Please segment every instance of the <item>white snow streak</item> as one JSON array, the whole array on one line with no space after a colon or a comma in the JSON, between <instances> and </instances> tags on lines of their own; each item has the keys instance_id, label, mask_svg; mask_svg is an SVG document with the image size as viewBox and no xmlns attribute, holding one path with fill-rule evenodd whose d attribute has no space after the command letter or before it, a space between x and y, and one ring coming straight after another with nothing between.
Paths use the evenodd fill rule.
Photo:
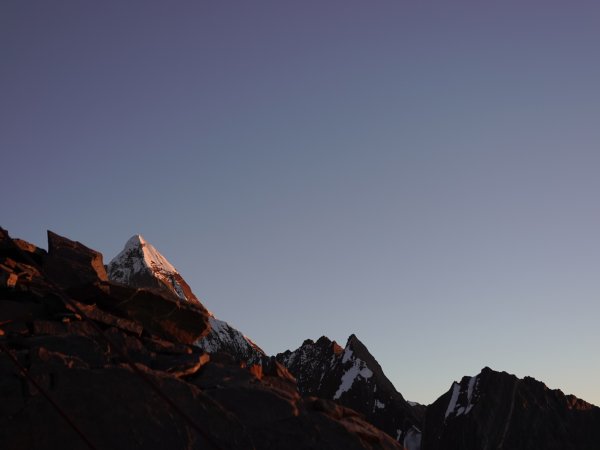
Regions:
<instances>
[{"instance_id":1,"label":"white snow streak","mask_svg":"<svg viewBox=\"0 0 600 450\"><path fill-rule=\"evenodd\" d=\"M343 393L349 391L357 377L361 377L365 379L369 378L374 374L371 370L367 368L365 362L357 358L352 358L352 351L348 348L346 348L342 360L343 363L353 360L352 366L346 371L342 377L340 385L333 398L335 400L339 399Z\"/></svg>"},{"instance_id":2,"label":"white snow streak","mask_svg":"<svg viewBox=\"0 0 600 450\"><path fill-rule=\"evenodd\" d=\"M135 235L127 241L124 248L109 264L109 275L111 280L125 284L129 284L130 280L137 274L144 272L149 272L156 278L163 281L172 286L178 297L185 301L189 301L179 283L175 281L175 276L180 276L174 266L157 250L140 235Z\"/></svg>"},{"instance_id":3,"label":"white snow streak","mask_svg":"<svg viewBox=\"0 0 600 450\"><path fill-rule=\"evenodd\" d=\"M347 362L351 359L353 354L352 350L348 347L344 350L344 353L342 359L342 363L346 363Z\"/></svg>"},{"instance_id":4,"label":"white snow streak","mask_svg":"<svg viewBox=\"0 0 600 450\"><path fill-rule=\"evenodd\" d=\"M460 391L460 384L455 382L453 384L453 389L449 403L445 414L445 418L447 418L450 414L454 412Z\"/></svg>"},{"instance_id":5,"label":"white snow streak","mask_svg":"<svg viewBox=\"0 0 600 450\"><path fill-rule=\"evenodd\" d=\"M478 382L478 376L474 376L469 379L466 392L461 391L461 384L455 382L452 386L452 394L445 414L445 418L452 414L459 416L470 412L474 405L474 396ZM466 395L466 405L459 404L459 398L461 394Z\"/></svg>"},{"instance_id":6,"label":"white snow streak","mask_svg":"<svg viewBox=\"0 0 600 450\"><path fill-rule=\"evenodd\" d=\"M472 402L473 395L475 386L478 381L478 376L474 376L470 378L468 386L467 397L468 404L466 409L465 414L468 414L474 405Z\"/></svg>"}]
</instances>

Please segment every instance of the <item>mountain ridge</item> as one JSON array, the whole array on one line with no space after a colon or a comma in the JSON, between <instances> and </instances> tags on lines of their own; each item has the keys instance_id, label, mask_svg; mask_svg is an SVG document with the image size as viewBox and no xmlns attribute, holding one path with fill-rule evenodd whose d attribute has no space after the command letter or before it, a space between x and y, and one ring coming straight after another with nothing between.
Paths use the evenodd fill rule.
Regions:
<instances>
[{"instance_id":1,"label":"mountain ridge","mask_svg":"<svg viewBox=\"0 0 600 450\"><path fill-rule=\"evenodd\" d=\"M343 348L323 335L315 342L307 338L297 350L280 353L275 357L296 377L300 392L307 396L312 395L336 401L360 412L372 423L383 430L410 450L418 450L420 445L421 422L413 408L396 389L384 373L382 368L373 356L355 334L351 334Z\"/></svg>"},{"instance_id":2,"label":"mountain ridge","mask_svg":"<svg viewBox=\"0 0 600 450\"><path fill-rule=\"evenodd\" d=\"M185 406L194 409L220 432L233 434L216 436L228 449L279 448L286 442L289 448L447 450L509 449L514 450L596 450L600 445L600 408L529 377L521 378L485 367L475 376L464 376L427 407L406 401L383 372L383 368L355 334L350 335L344 347L322 335L318 340L307 339L295 350L289 350L269 358L257 344L207 310L172 264L138 234L128 240L123 250L105 267L100 253L81 244L48 231L48 251L10 236L0 227L0 342L35 376L41 377L40 389L49 389L63 403L73 402L72 388L82 391L92 381L95 388L87 403L75 403L76 414L91 421L88 403L100 409L104 421L127 419L121 416L114 418L100 405L115 392L116 398L128 398L136 408L158 408L151 398L137 390L134 376L123 368L124 358L129 358L157 383L165 386ZM0 442L9 448L56 448L59 444L53 434L67 440L64 424L48 420L50 412L6 359L0 361ZM179 442L191 449L203 439L185 441L194 434L168 424L161 442ZM131 448L133 441L115 442L116 436L86 428L86 433L111 448ZM107 349L97 344L91 322L112 342ZM96 376L99 372L112 381L125 381L123 390ZM147 428L143 422L131 423L138 433ZM26 426L35 422L39 435L32 435ZM220 408L235 412L235 424ZM127 349L121 356L114 352L114 346ZM282 417L290 425L281 429ZM205 417L207 407L214 414ZM323 432L330 440L322 442Z\"/></svg>"}]
</instances>

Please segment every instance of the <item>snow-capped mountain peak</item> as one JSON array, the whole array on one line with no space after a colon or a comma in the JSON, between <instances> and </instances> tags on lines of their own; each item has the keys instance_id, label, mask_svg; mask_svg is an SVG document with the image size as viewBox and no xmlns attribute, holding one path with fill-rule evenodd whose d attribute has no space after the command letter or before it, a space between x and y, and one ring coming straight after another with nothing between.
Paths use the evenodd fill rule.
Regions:
<instances>
[{"instance_id":1,"label":"snow-capped mountain peak","mask_svg":"<svg viewBox=\"0 0 600 450\"><path fill-rule=\"evenodd\" d=\"M124 248L108 265L108 276L114 282L137 287L144 287L167 288L176 294L181 300L191 302L199 302L179 273L171 263L153 246L137 233L127 241Z\"/></svg>"},{"instance_id":2,"label":"snow-capped mountain peak","mask_svg":"<svg viewBox=\"0 0 600 450\"><path fill-rule=\"evenodd\" d=\"M170 293L177 295L181 301L201 303L194 294L189 286L176 269L160 252L140 235L136 234L129 239L120 253L109 262L107 269L109 279L113 282L139 288L152 288L170 291ZM264 352L253 342L242 333L224 321L218 319L211 313L209 318L210 332L195 344L208 353L225 352L231 354L235 360L247 365L260 364L265 356Z\"/></svg>"},{"instance_id":3,"label":"snow-capped mountain peak","mask_svg":"<svg viewBox=\"0 0 600 450\"><path fill-rule=\"evenodd\" d=\"M166 273L178 273L174 266L154 247L144 239L142 235L136 234L128 240L122 253L140 248L142 252L143 256L142 262L148 267L150 267L158 271Z\"/></svg>"}]
</instances>

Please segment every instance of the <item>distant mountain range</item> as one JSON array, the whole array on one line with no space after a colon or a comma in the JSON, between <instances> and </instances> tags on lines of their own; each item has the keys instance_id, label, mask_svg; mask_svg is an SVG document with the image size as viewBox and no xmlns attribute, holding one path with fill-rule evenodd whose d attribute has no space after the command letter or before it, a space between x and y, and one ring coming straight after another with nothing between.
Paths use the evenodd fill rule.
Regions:
<instances>
[{"instance_id":1,"label":"distant mountain range","mask_svg":"<svg viewBox=\"0 0 600 450\"><path fill-rule=\"evenodd\" d=\"M46 449L63 447L73 439L72 431L40 393L47 394L80 428L80 433L107 448L174 448L279 449L532 450L596 450L600 448L600 408L527 377L523 379L485 367L479 374L451 383L449 390L428 406L407 402L386 376L375 358L354 334L349 337L344 348L324 336L315 341L306 339L299 348L270 356L240 331L209 313L177 270L162 254L138 234L127 241L123 250L105 267L101 255L83 245L49 232L48 252L10 236L0 228L0 340L3 356L0 360L0 448ZM130 361L177 405L175 410L165 407L154 395L143 394ZM193 419L173 420L179 407L207 426L201 431ZM81 440L70 448L86 448ZM38 389L30 384L38 379Z\"/></svg>"},{"instance_id":2,"label":"distant mountain range","mask_svg":"<svg viewBox=\"0 0 600 450\"><path fill-rule=\"evenodd\" d=\"M420 445L422 421L419 417L419 412L406 401L385 375L379 364L355 335L351 335L344 348L323 336L315 342L307 340L295 351L287 351L276 356L277 360L284 364L296 378L300 392L306 396L315 396L334 400L363 414L367 420L390 435L410 449L418 449Z\"/></svg>"}]
</instances>

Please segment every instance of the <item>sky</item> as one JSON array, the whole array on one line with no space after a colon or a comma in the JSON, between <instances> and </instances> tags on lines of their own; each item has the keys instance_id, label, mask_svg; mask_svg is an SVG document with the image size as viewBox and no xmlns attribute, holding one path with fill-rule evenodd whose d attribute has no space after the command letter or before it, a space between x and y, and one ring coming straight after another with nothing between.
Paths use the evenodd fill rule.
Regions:
<instances>
[{"instance_id":1,"label":"sky","mask_svg":"<svg viewBox=\"0 0 600 450\"><path fill-rule=\"evenodd\" d=\"M133 234L140 233L172 262L210 310L248 335L269 354L297 348L306 339L326 335L342 344L354 332L372 352L398 390L409 400L430 403L449 389L453 381L487 367L541 380L600 406L600 233L600 85L600 7L595 1L363 1L351 0L287 1L6 1L0 2L0 182L3 194L0 227L45 249L47 228L101 251L108 262Z\"/></svg>"}]
</instances>

